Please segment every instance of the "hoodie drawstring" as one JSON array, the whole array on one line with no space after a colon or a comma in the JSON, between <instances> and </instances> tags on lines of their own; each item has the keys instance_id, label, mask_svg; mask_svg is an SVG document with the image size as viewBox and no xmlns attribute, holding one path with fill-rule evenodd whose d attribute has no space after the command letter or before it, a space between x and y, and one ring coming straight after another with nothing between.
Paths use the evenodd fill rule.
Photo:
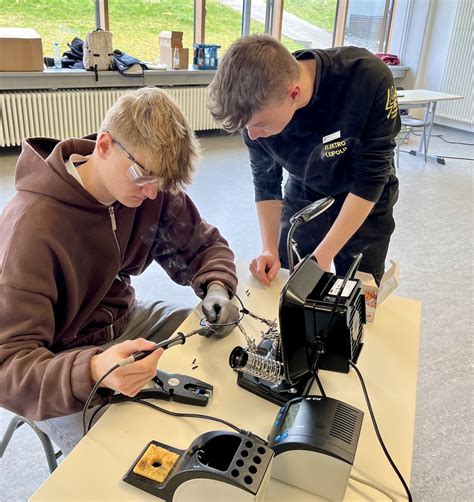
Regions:
<instances>
[{"instance_id":1,"label":"hoodie drawstring","mask_svg":"<svg viewBox=\"0 0 474 502\"><path fill-rule=\"evenodd\" d=\"M117 228L116 222L114 209L113 206L109 206L108 209L112 227L113 234L119 254L120 258L121 256L121 251L119 243L116 232Z\"/></svg>"}]
</instances>

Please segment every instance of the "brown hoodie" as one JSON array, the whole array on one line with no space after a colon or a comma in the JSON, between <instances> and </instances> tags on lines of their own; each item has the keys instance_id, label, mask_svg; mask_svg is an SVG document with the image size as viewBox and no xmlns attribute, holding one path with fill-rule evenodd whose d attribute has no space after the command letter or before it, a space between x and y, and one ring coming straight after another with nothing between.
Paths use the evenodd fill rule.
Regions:
<instances>
[{"instance_id":1,"label":"brown hoodie","mask_svg":"<svg viewBox=\"0 0 474 502\"><path fill-rule=\"evenodd\" d=\"M195 206L184 192L174 195L160 193L155 200L145 200L139 208L128 208L118 203L106 207L97 201L66 171L65 162L73 153L87 155L92 153L95 143L90 140L71 139L63 141L42 138L26 140L17 164L16 179L17 193L5 208L0 218L0 406L34 420L40 420L80 412L93 385L90 375L90 359L102 349L81 347L101 344L120 335L126 323L127 315L135 300L134 290L130 285L130 276L141 274L155 259L174 281L183 285L191 285L200 297L204 295L206 284L213 280L220 280L234 290L237 282L232 252L218 230L202 220Z\"/></svg>"}]
</instances>

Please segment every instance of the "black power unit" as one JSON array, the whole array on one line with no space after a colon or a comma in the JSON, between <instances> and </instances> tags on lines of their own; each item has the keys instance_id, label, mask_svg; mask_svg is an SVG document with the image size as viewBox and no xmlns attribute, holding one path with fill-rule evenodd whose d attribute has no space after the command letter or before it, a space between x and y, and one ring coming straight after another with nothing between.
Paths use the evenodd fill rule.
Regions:
<instances>
[{"instance_id":1,"label":"black power unit","mask_svg":"<svg viewBox=\"0 0 474 502\"><path fill-rule=\"evenodd\" d=\"M313 363L317 357L317 368L338 372L349 373L349 361L356 363L363 344L363 326L366 321L364 296L360 281L349 277L343 278L322 270L317 263L313 255L309 255L291 276L281 293L279 312L282 358L285 366L285 374L291 383L313 369Z\"/></svg>"}]
</instances>

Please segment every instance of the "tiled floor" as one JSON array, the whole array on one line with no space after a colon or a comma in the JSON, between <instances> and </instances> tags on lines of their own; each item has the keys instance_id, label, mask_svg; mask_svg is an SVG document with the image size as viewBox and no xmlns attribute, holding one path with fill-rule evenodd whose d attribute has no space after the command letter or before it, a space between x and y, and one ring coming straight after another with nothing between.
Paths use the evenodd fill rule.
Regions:
<instances>
[{"instance_id":1,"label":"tiled floor","mask_svg":"<svg viewBox=\"0 0 474 502\"><path fill-rule=\"evenodd\" d=\"M392 240L388 258L401 262L401 285L397 294L421 300L423 304L415 442L411 485L414 501L467 501L473 498L472 384L473 345L472 341L473 311L473 161L448 159L445 166L401 153L399 173L401 188L400 198L396 208L397 229ZM206 219L219 227L230 243L238 258L249 259L259 251L259 241L247 155L239 137L217 136L202 137L203 157L199 172L189 192ZM26 500L47 476L48 472L39 443L31 432L24 427L15 434L12 444L1 461L0 498L11 502ZM191 305L197 302L191 290L173 284L156 266L133 281L141 298L165 297ZM13 172L18 150L0 151L0 209L13 193ZM474 157L473 146L449 144L433 137L430 153L455 157ZM446 129L438 129L448 140L474 144L473 135ZM10 414L0 409L0 435L6 426ZM412 138L412 144L402 146L407 150L414 147L417 138Z\"/></svg>"}]
</instances>

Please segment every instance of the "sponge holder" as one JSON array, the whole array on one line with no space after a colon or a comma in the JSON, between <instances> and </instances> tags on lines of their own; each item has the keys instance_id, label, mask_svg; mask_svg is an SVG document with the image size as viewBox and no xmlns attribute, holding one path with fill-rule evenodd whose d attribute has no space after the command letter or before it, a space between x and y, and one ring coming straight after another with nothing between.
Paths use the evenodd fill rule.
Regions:
<instances>
[{"instance_id":1,"label":"sponge holder","mask_svg":"<svg viewBox=\"0 0 474 502\"><path fill-rule=\"evenodd\" d=\"M196 500L213 500L213 493L219 493L219 488L211 485L218 483L224 483L235 489L242 490L242 500L255 500L260 499L269 479L270 469L274 453L261 439L249 434L245 434L220 431L213 431L198 436L191 444L187 450L180 450L168 445L155 441L149 442L122 479L126 482L167 501L177 500L176 494L183 491L183 485L188 483L193 484L193 492ZM133 472L134 468L151 444L161 447L178 454L179 458L165 480L161 483ZM197 490L204 490L207 492L199 494ZM205 479L206 483L201 482Z\"/></svg>"}]
</instances>

